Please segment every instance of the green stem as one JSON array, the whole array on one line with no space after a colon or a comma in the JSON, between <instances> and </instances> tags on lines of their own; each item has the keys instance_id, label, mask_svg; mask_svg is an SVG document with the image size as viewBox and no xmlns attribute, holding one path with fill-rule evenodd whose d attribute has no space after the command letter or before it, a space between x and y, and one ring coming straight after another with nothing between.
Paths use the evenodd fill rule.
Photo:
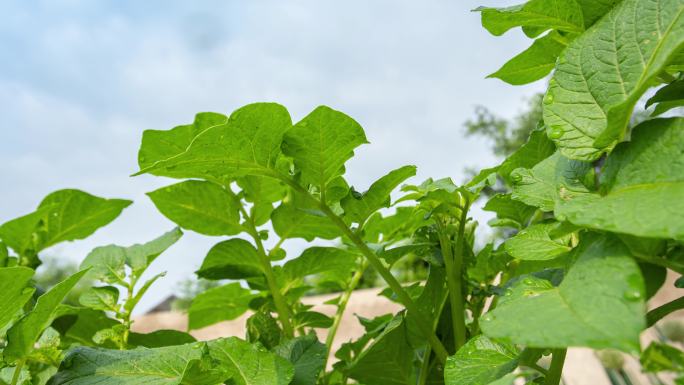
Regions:
<instances>
[{"instance_id":1,"label":"green stem","mask_svg":"<svg viewBox=\"0 0 684 385\"><path fill-rule=\"evenodd\" d=\"M462 270L464 257L463 253L465 241L465 229L470 202L466 196L462 196L463 199L456 243L456 250L453 256L453 271L448 277L448 281L453 281L452 285L455 290L450 289L450 297L453 298L451 303L452 309L452 317L455 318L454 331L456 342L455 347L456 351L465 344L466 340L465 309L462 286L463 284L462 280L463 274Z\"/></svg>"},{"instance_id":2,"label":"green stem","mask_svg":"<svg viewBox=\"0 0 684 385\"><path fill-rule=\"evenodd\" d=\"M660 306L648 312L646 316L648 327L652 326L661 319L673 312L679 310L684 309L684 296Z\"/></svg>"},{"instance_id":3,"label":"green stem","mask_svg":"<svg viewBox=\"0 0 684 385\"><path fill-rule=\"evenodd\" d=\"M271 176L277 178L287 184L296 191L309 199L318 206L321 211L350 239L361 252L371 265L385 281L388 285L396 294L399 300L407 310L415 315L416 320L421 332L433 349L437 357L443 365L445 364L448 353L430 326L431 322L427 319L401 285L379 258L365 243L357 234L352 231L342 219L338 216L326 205L314 197L306 190L294 181L277 173L273 173Z\"/></svg>"},{"instance_id":4,"label":"green stem","mask_svg":"<svg viewBox=\"0 0 684 385\"><path fill-rule=\"evenodd\" d=\"M123 308L124 311L121 318L124 326L124 329L121 343L119 347L120 350L125 350L128 346L128 341L130 332L131 324L131 319L132 309L126 309L127 306L124 305ZM126 285L127 291L127 298L125 304L129 303L134 296L134 290L137 280L132 277L130 284Z\"/></svg>"},{"instance_id":5,"label":"green stem","mask_svg":"<svg viewBox=\"0 0 684 385\"><path fill-rule=\"evenodd\" d=\"M419 374L418 385L426 385L427 381L430 371L431 366L430 363L430 358L432 350L427 345L421 365L420 373Z\"/></svg>"},{"instance_id":6,"label":"green stem","mask_svg":"<svg viewBox=\"0 0 684 385\"><path fill-rule=\"evenodd\" d=\"M445 266L447 278L447 288L448 286L452 325L454 336L455 352L465 343L465 323L462 300L462 290L459 283L459 280L455 279L454 259L453 255L451 241L442 225L437 225L440 227L439 232L439 240Z\"/></svg>"},{"instance_id":7,"label":"green stem","mask_svg":"<svg viewBox=\"0 0 684 385\"><path fill-rule=\"evenodd\" d=\"M341 296L338 305L331 328L328 330L328 334L326 338L326 353L323 367L326 367L331 352L334 339L342 320L342 318L352 293L358 285L368 265L368 261L364 260L359 268L352 277L350 283ZM325 370L322 370L321 376L325 375Z\"/></svg>"},{"instance_id":8,"label":"green stem","mask_svg":"<svg viewBox=\"0 0 684 385\"><path fill-rule=\"evenodd\" d=\"M561 380L564 363L566 357L567 349L556 349L552 350L552 359L551 364L546 377L545 385L559 385Z\"/></svg>"},{"instance_id":9,"label":"green stem","mask_svg":"<svg viewBox=\"0 0 684 385\"><path fill-rule=\"evenodd\" d=\"M26 359L21 359L17 361L17 362L10 385L17 385L20 377L21 372L26 361Z\"/></svg>"}]
</instances>

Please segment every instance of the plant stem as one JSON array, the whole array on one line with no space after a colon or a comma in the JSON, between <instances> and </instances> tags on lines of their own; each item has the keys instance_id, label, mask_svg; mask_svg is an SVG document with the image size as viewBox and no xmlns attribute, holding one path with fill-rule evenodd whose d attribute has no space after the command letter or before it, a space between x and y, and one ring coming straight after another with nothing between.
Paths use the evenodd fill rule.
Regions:
<instances>
[{"instance_id":1,"label":"plant stem","mask_svg":"<svg viewBox=\"0 0 684 385\"><path fill-rule=\"evenodd\" d=\"M465 322L461 296L462 298L462 290L459 284L459 281L455 279L455 275L452 245L450 240L443 227L439 225L439 240L446 271L447 284L449 295L450 307L454 340L455 352L465 343Z\"/></svg>"},{"instance_id":2,"label":"plant stem","mask_svg":"<svg viewBox=\"0 0 684 385\"><path fill-rule=\"evenodd\" d=\"M26 359L21 359L17 361L17 362L10 385L17 385L20 377L21 372L26 361Z\"/></svg>"},{"instance_id":3,"label":"plant stem","mask_svg":"<svg viewBox=\"0 0 684 385\"><path fill-rule=\"evenodd\" d=\"M428 345L424 354L423 361L421 364L421 368L419 374L418 385L426 385L431 366L430 363L430 358L432 350Z\"/></svg>"},{"instance_id":4,"label":"plant stem","mask_svg":"<svg viewBox=\"0 0 684 385\"><path fill-rule=\"evenodd\" d=\"M648 312L646 316L647 320L647 324L649 327L653 325L661 319L673 312L679 310L684 309L684 296L660 306Z\"/></svg>"},{"instance_id":5,"label":"plant stem","mask_svg":"<svg viewBox=\"0 0 684 385\"><path fill-rule=\"evenodd\" d=\"M301 186L297 183L289 178L275 172L269 175L270 176L278 179L282 181L317 205L320 210L350 239L366 258L371 265L397 295L399 300L409 312L414 314L416 320L421 332L433 349L437 357L443 365L445 363L448 353L445 348L432 329L430 320L426 318L406 291L379 258L365 243L359 236L352 231L342 219L338 216L326 205L317 199Z\"/></svg>"},{"instance_id":6,"label":"plant stem","mask_svg":"<svg viewBox=\"0 0 684 385\"><path fill-rule=\"evenodd\" d=\"M552 350L552 359L551 364L546 377L545 385L559 385L562 376L562 372L567 351L565 347L564 349L556 349Z\"/></svg>"}]
</instances>

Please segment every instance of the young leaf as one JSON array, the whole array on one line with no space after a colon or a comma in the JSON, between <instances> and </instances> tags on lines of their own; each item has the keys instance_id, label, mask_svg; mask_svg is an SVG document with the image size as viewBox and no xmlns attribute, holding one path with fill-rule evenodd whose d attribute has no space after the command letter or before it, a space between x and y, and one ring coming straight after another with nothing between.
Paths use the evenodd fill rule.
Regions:
<instances>
[{"instance_id":1,"label":"young leaf","mask_svg":"<svg viewBox=\"0 0 684 385\"><path fill-rule=\"evenodd\" d=\"M196 114L193 124L178 126L168 130L144 130L141 145L138 155L138 163L140 168L144 169L154 165L157 162L171 158L184 152L198 135L207 129L214 126L225 124L228 118L224 115L210 112L205 112Z\"/></svg>"},{"instance_id":2,"label":"young leaf","mask_svg":"<svg viewBox=\"0 0 684 385\"><path fill-rule=\"evenodd\" d=\"M325 106L320 106L286 132L283 139L282 149L284 154L293 158L295 167L301 171L301 179L305 186L309 184L323 189L332 179L343 174L345 162L353 156L354 149L360 145L368 143L363 129L355 120L340 112Z\"/></svg>"},{"instance_id":3,"label":"young leaf","mask_svg":"<svg viewBox=\"0 0 684 385\"><path fill-rule=\"evenodd\" d=\"M255 297L250 290L242 288L238 282L210 289L196 296L193 301L188 311L189 323L188 329L197 329L214 324L221 321L230 320L237 318L248 310L250 301Z\"/></svg>"},{"instance_id":4,"label":"young leaf","mask_svg":"<svg viewBox=\"0 0 684 385\"><path fill-rule=\"evenodd\" d=\"M601 194L568 191L562 194L555 211L557 216L565 216L569 222L577 225L609 231L653 238L672 238L684 241L684 154L681 150L684 146L684 119L679 118L649 120L643 123L633 130L632 141L619 145L606 162L601 178Z\"/></svg>"},{"instance_id":5,"label":"young leaf","mask_svg":"<svg viewBox=\"0 0 684 385\"><path fill-rule=\"evenodd\" d=\"M176 178L200 178L223 183L245 175L271 175L279 157L283 133L291 127L291 120L288 112L283 106L273 103L255 103L243 107L233 112L226 123L212 126L198 134L183 152L170 158L158 161L140 170L136 175L145 173Z\"/></svg>"},{"instance_id":6,"label":"young leaf","mask_svg":"<svg viewBox=\"0 0 684 385\"><path fill-rule=\"evenodd\" d=\"M640 362L644 371L647 372L658 372L662 371L679 372L679 373L684 372L684 352L673 346L657 342L653 342L641 353Z\"/></svg>"},{"instance_id":7,"label":"young leaf","mask_svg":"<svg viewBox=\"0 0 684 385\"><path fill-rule=\"evenodd\" d=\"M315 385L319 374L324 368L326 357L326 346L318 341L315 334L309 334L285 342L274 349L274 353L288 360L294 367L294 376L290 385Z\"/></svg>"},{"instance_id":8,"label":"young leaf","mask_svg":"<svg viewBox=\"0 0 684 385\"><path fill-rule=\"evenodd\" d=\"M13 319L31 297L35 290L28 285L34 273L32 269L21 267L8 267L6 268L0 268L0 310L0 330L4 330L5 326Z\"/></svg>"},{"instance_id":9,"label":"young leaf","mask_svg":"<svg viewBox=\"0 0 684 385\"><path fill-rule=\"evenodd\" d=\"M178 241L183 234L179 228L174 228L174 229L149 242L142 244L136 244L125 248L125 255L126 263L132 270L133 276L140 277L154 260L162 253Z\"/></svg>"},{"instance_id":10,"label":"young leaf","mask_svg":"<svg viewBox=\"0 0 684 385\"><path fill-rule=\"evenodd\" d=\"M684 4L677 0L624 0L590 29L572 42L563 53L544 100L543 113L549 136L554 140L565 156L574 159L593 161L612 148L625 135L634 105L655 78L682 47L684 43Z\"/></svg>"},{"instance_id":11,"label":"young leaf","mask_svg":"<svg viewBox=\"0 0 684 385\"><path fill-rule=\"evenodd\" d=\"M487 385L513 371L517 367L519 353L514 345L498 343L483 335L479 335L470 340L453 355L448 360L444 370L445 385Z\"/></svg>"},{"instance_id":12,"label":"young leaf","mask_svg":"<svg viewBox=\"0 0 684 385\"><path fill-rule=\"evenodd\" d=\"M241 232L239 208L237 202L231 194L219 185L206 181L188 180L147 193L159 211L165 216L183 228L207 235L233 235Z\"/></svg>"},{"instance_id":13,"label":"young leaf","mask_svg":"<svg viewBox=\"0 0 684 385\"><path fill-rule=\"evenodd\" d=\"M81 269L90 268L89 275L92 278L110 284L115 284L126 285L125 263L126 259L125 248L117 245L108 245L95 248L88 254L80 266Z\"/></svg>"},{"instance_id":14,"label":"young leaf","mask_svg":"<svg viewBox=\"0 0 684 385\"><path fill-rule=\"evenodd\" d=\"M217 360L231 369L233 376L231 379L235 385L289 385L294 375L294 368L287 360L264 349L250 344L237 338L232 337L208 342L211 357Z\"/></svg>"},{"instance_id":15,"label":"young leaf","mask_svg":"<svg viewBox=\"0 0 684 385\"><path fill-rule=\"evenodd\" d=\"M521 280L500 300L496 308L485 315L481 322L482 331L489 337L540 348L562 348L570 346L584 346L597 349L613 348L631 352L639 351L639 335L646 325L644 317L645 308L644 301L645 293L644 284L638 266L622 243L615 237L594 235L580 240L577 260L559 286L554 287L547 281L529 277Z\"/></svg>"},{"instance_id":16,"label":"young leaf","mask_svg":"<svg viewBox=\"0 0 684 385\"><path fill-rule=\"evenodd\" d=\"M36 253L48 247L61 242L86 238L100 228L114 220L124 208L128 207L132 202L127 200L117 199L106 199L94 196L79 190L68 189L56 191L46 196L34 212L7 222L0 226L0 239L21 256L32 253ZM31 260L32 266L40 263Z\"/></svg>"},{"instance_id":17,"label":"young leaf","mask_svg":"<svg viewBox=\"0 0 684 385\"><path fill-rule=\"evenodd\" d=\"M410 177L415 176L416 170L416 166L405 166L392 171L375 182L371 186L367 191L357 196L352 193L348 194L341 202L341 204L346 216L356 223L364 223L369 216L376 211L384 207L389 207L390 203L390 193L400 184Z\"/></svg>"},{"instance_id":18,"label":"young leaf","mask_svg":"<svg viewBox=\"0 0 684 385\"><path fill-rule=\"evenodd\" d=\"M558 57L566 46L559 42L553 32L535 40L530 47L507 62L499 70L487 76L490 78L498 78L512 85L521 85L530 83L541 79L550 73L554 69Z\"/></svg>"},{"instance_id":19,"label":"young leaf","mask_svg":"<svg viewBox=\"0 0 684 385\"><path fill-rule=\"evenodd\" d=\"M150 349L142 348L131 350L112 350L97 348L77 347L69 351L61 365L58 373L49 380L48 385L88 385L92 384L111 385L125 384L130 385L179 385L183 384L204 385L215 385L228 379L231 375L226 372L225 377L218 379L213 378L208 381L183 381L190 368L194 367L193 363L203 359L207 355L204 343L194 343L183 345Z\"/></svg>"},{"instance_id":20,"label":"young leaf","mask_svg":"<svg viewBox=\"0 0 684 385\"><path fill-rule=\"evenodd\" d=\"M87 290L80 296L79 301L82 305L92 309L107 311L118 312L118 308L119 290L113 286L106 286L102 287L92 287Z\"/></svg>"},{"instance_id":21,"label":"young leaf","mask_svg":"<svg viewBox=\"0 0 684 385\"><path fill-rule=\"evenodd\" d=\"M544 0L530 0L524 4L503 8L479 8L482 18L482 26L494 35L498 36L515 27L529 27L536 32L532 33L525 29L528 36L533 37L549 29L555 29L573 33L581 33L584 29L584 22L581 8L575 0L558 0L551 2Z\"/></svg>"},{"instance_id":22,"label":"young leaf","mask_svg":"<svg viewBox=\"0 0 684 385\"><path fill-rule=\"evenodd\" d=\"M7 335L7 345L3 352L4 360L9 363L14 362L19 359L25 358L31 351L40 334L50 325L56 314L56 309L70 291L87 272L87 270L81 270L56 285L44 294L39 297L33 309L25 315L8 330Z\"/></svg>"},{"instance_id":23,"label":"young leaf","mask_svg":"<svg viewBox=\"0 0 684 385\"><path fill-rule=\"evenodd\" d=\"M340 229L336 226L322 213L307 211L300 209L291 203L283 203L274 210L271 217L273 227L277 235L282 239L297 238L302 238L308 241L311 241L316 238L327 239L333 239L338 238L341 234Z\"/></svg>"},{"instance_id":24,"label":"young leaf","mask_svg":"<svg viewBox=\"0 0 684 385\"><path fill-rule=\"evenodd\" d=\"M564 230L562 224L556 222L552 223L543 223L530 226L522 230L514 236L505 241L505 250L514 258L521 260L546 260L555 258L564 254L572 250L570 243L570 233L573 229Z\"/></svg>"},{"instance_id":25,"label":"young leaf","mask_svg":"<svg viewBox=\"0 0 684 385\"><path fill-rule=\"evenodd\" d=\"M196 272L198 277L215 280L226 279L240 279L261 276L263 273L259 257L256 250L252 244L242 239L234 238L219 243L212 247L205 258L200 269Z\"/></svg>"}]
</instances>

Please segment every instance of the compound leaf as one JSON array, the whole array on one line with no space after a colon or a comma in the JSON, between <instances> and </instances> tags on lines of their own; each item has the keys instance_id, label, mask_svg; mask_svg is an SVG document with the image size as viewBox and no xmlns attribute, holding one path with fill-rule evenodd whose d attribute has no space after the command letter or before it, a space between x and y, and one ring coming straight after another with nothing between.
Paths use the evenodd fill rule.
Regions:
<instances>
[{"instance_id":1,"label":"compound leaf","mask_svg":"<svg viewBox=\"0 0 684 385\"><path fill-rule=\"evenodd\" d=\"M483 335L479 335L470 340L462 347L457 351L455 355L448 358L444 373L446 385L487 385L513 371L518 366L518 358L519 352L513 345L498 343Z\"/></svg>"},{"instance_id":2,"label":"compound leaf","mask_svg":"<svg viewBox=\"0 0 684 385\"><path fill-rule=\"evenodd\" d=\"M260 347L248 343L235 337L232 337L208 342L210 350L211 357L226 365L231 368L233 375L232 380L235 385L289 385L294 375L295 371L292 365L285 359Z\"/></svg>"},{"instance_id":3,"label":"compound leaf","mask_svg":"<svg viewBox=\"0 0 684 385\"><path fill-rule=\"evenodd\" d=\"M315 334L308 334L308 335L295 338L275 347L274 353L286 359L291 362L294 368L294 376L290 385L315 385L319 374L324 368L327 350L325 345L319 342Z\"/></svg>"}]
</instances>

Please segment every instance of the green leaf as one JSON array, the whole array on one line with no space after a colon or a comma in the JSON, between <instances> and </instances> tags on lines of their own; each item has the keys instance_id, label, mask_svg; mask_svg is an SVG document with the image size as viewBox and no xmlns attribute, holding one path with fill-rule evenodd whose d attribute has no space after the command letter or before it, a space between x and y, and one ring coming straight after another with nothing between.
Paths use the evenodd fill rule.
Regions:
<instances>
[{"instance_id":1,"label":"green leaf","mask_svg":"<svg viewBox=\"0 0 684 385\"><path fill-rule=\"evenodd\" d=\"M27 356L31 351L40 334L51 324L56 314L56 309L70 291L87 272L87 270L81 270L56 285L44 294L39 297L34 308L11 327L7 333L7 345L3 352L4 360L9 363L14 362Z\"/></svg>"},{"instance_id":2,"label":"green leaf","mask_svg":"<svg viewBox=\"0 0 684 385\"><path fill-rule=\"evenodd\" d=\"M507 182L512 184L511 174L515 169L522 168L531 168L550 156L555 152L555 145L548 138L544 130L540 129L535 129L530 134L528 141L512 154L498 167L497 171Z\"/></svg>"},{"instance_id":3,"label":"green leaf","mask_svg":"<svg viewBox=\"0 0 684 385\"><path fill-rule=\"evenodd\" d=\"M211 356L223 364L231 368L234 375L231 379L235 385L289 385L294 375L294 368L287 360L264 349L250 344L237 338L232 337L209 342L210 352Z\"/></svg>"},{"instance_id":4,"label":"green leaf","mask_svg":"<svg viewBox=\"0 0 684 385\"><path fill-rule=\"evenodd\" d=\"M95 248L88 254L80 266L81 269L90 268L89 275L92 279L99 280L111 284L115 284L126 285L126 278L125 265L126 259L125 248L117 245L108 245Z\"/></svg>"},{"instance_id":5,"label":"green leaf","mask_svg":"<svg viewBox=\"0 0 684 385\"><path fill-rule=\"evenodd\" d=\"M678 373L684 372L684 352L683 352L675 347L662 343L652 342L648 347L641 355L640 360L642 367L645 372L658 372L663 371L680 372Z\"/></svg>"},{"instance_id":6,"label":"green leaf","mask_svg":"<svg viewBox=\"0 0 684 385\"><path fill-rule=\"evenodd\" d=\"M242 288L238 282L210 289L196 296L193 301L188 311L189 321L188 329L197 329L214 324L221 321L230 320L234 319L245 313L249 308L250 301L255 297L250 290Z\"/></svg>"},{"instance_id":7,"label":"green leaf","mask_svg":"<svg viewBox=\"0 0 684 385\"><path fill-rule=\"evenodd\" d=\"M319 342L314 333L289 340L275 348L274 353L288 360L294 367L294 376L290 385L315 385L319 374L324 368L327 350L325 345Z\"/></svg>"},{"instance_id":8,"label":"green leaf","mask_svg":"<svg viewBox=\"0 0 684 385\"><path fill-rule=\"evenodd\" d=\"M576 0L579 5L581 6L583 14L586 28L588 28L607 13L617 4L623 0Z\"/></svg>"},{"instance_id":9,"label":"green leaf","mask_svg":"<svg viewBox=\"0 0 684 385\"><path fill-rule=\"evenodd\" d=\"M302 238L308 241L311 241L316 238L327 239L334 239L340 237L341 233L339 228L335 225L321 212L307 211L300 209L291 203L283 203L274 210L271 217L273 227L277 235L282 239L297 238Z\"/></svg>"},{"instance_id":10,"label":"green leaf","mask_svg":"<svg viewBox=\"0 0 684 385\"><path fill-rule=\"evenodd\" d=\"M587 192L588 190L582 182L589 176L593 176L591 163L581 161L571 160L557 152L530 169L519 168L510 173L513 184L511 198L529 205L537 207L544 211L553 211L556 205L556 201L560 199L560 193L570 191Z\"/></svg>"},{"instance_id":11,"label":"green leaf","mask_svg":"<svg viewBox=\"0 0 684 385\"><path fill-rule=\"evenodd\" d=\"M192 180L188 180L147 193L159 211L165 216L183 228L207 235L234 235L241 232L239 208L238 203L232 193L212 182Z\"/></svg>"},{"instance_id":12,"label":"green leaf","mask_svg":"<svg viewBox=\"0 0 684 385\"><path fill-rule=\"evenodd\" d=\"M252 244L242 239L234 238L219 243L212 247L205 258L200 268L197 272L198 277L215 280L226 279L240 279L261 276L263 273L258 253Z\"/></svg>"},{"instance_id":13,"label":"green leaf","mask_svg":"<svg viewBox=\"0 0 684 385\"><path fill-rule=\"evenodd\" d=\"M489 200L484 207L483 210L497 213L497 219L489 224L493 226L505 226L517 228L521 228L525 227L530 218L534 213L536 209L521 202L511 199L511 194L498 194L489 199Z\"/></svg>"},{"instance_id":14,"label":"green leaf","mask_svg":"<svg viewBox=\"0 0 684 385\"><path fill-rule=\"evenodd\" d=\"M613 348L631 352L639 351L639 334L645 327L644 284L638 266L622 243L615 237L593 235L580 240L576 261L558 287L553 287L548 281L530 277L520 280L499 302L496 308L482 317L481 328L488 337L533 347L548 348L562 348L570 346L583 346L596 349Z\"/></svg>"},{"instance_id":15,"label":"green leaf","mask_svg":"<svg viewBox=\"0 0 684 385\"><path fill-rule=\"evenodd\" d=\"M518 352L514 345L504 344L495 342L483 335L479 335L470 340L462 347L458 350L454 356L449 357L444 370L445 382L446 385L487 385L513 371L518 366Z\"/></svg>"},{"instance_id":16,"label":"green leaf","mask_svg":"<svg viewBox=\"0 0 684 385\"><path fill-rule=\"evenodd\" d=\"M163 330L158 330L148 333L142 333L130 332L128 342L129 346L140 347L153 348L186 344L196 342L196 339L189 334L181 331L173 330L169 330L161 329Z\"/></svg>"},{"instance_id":17,"label":"green leaf","mask_svg":"<svg viewBox=\"0 0 684 385\"><path fill-rule=\"evenodd\" d=\"M684 146L684 119L680 118L650 120L643 123L633 130L632 141L619 145L606 162L600 179L601 187L600 193L591 193L567 191L562 195L555 211L556 215L566 217L569 222L577 225L614 232L653 238L672 238L684 241L684 202L681 198L684 194L684 154L681 150Z\"/></svg>"},{"instance_id":18,"label":"green leaf","mask_svg":"<svg viewBox=\"0 0 684 385\"><path fill-rule=\"evenodd\" d=\"M416 166L404 166L390 172L386 175L374 182L367 191L361 194L357 194L351 193L342 200L341 204L346 216L356 223L364 223L370 215L381 208L390 206L390 193L403 182L416 174Z\"/></svg>"},{"instance_id":19,"label":"green leaf","mask_svg":"<svg viewBox=\"0 0 684 385\"><path fill-rule=\"evenodd\" d=\"M570 234L574 229L557 222L551 223L543 223L530 226L522 230L514 236L505 241L505 250L514 258L521 260L544 260L553 259L562 255L572 250Z\"/></svg>"},{"instance_id":20,"label":"green leaf","mask_svg":"<svg viewBox=\"0 0 684 385\"><path fill-rule=\"evenodd\" d=\"M323 247L315 246L304 250L300 256L285 263L283 267L283 272L286 278L290 281L296 281L308 276L316 274L323 274L330 280L343 280L350 276L356 267L357 254L351 252L346 250L334 247Z\"/></svg>"},{"instance_id":21,"label":"green leaf","mask_svg":"<svg viewBox=\"0 0 684 385\"><path fill-rule=\"evenodd\" d=\"M554 32L534 41L530 47L507 62L499 70L487 76L490 78L498 78L512 85L521 85L530 83L539 80L546 76L554 69L558 57L566 46L556 39Z\"/></svg>"},{"instance_id":22,"label":"green leaf","mask_svg":"<svg viewBox=\"0 0 684 385\"><path fill-rule=\"evenodd\" d=\"M652 116L656 116L668 111L673 108L684 106L684 79L678 79L659 89L646 103L645 108L648 108L656 103L657 105L652 114Z\"/></svg>"},{"instance_id":23,"label":"green leaf","mask_svg":"<svg viewBox=\"0 0 684 385\"><path fill-rule=\"evenodd\" d=\"M98 331L111 328L120 323L119 322L106 316L105 312L82 307L75 307L61 304L58 308L56 312L55 318L51 326L60 332L63 343L68 345L75 344L87 346L95 346L93 338ZM105 347L116 347L113 345Z\"/></svg>"},{"instance_id":24,"label":"green leaf","mask_svg":"<svg viewBox=\"0 0 684 385\"><path fill-rule=\"evenodd\" d=\"M183 384L202 385L215 385L229 378L231 374L225 374L225 377L219 379L213 378L206 381L198 380L195 365L207 355L204 342L184 345L164 347L151 349L145 348L140 348L132 350L111 350L98 348L78 347L71 349L60 366L59 372L49 380L48 385L89 385L93 384L108 385L179 385ZM194 381L183 381L193 367Z\"/></svg>"},{"instance_id":25,"label":"green leaf","mask_svg":"<svg viewBox=\"0 0 684 385\"><path fill-rule=\"evenodd\" d=\"M549 29L556 29L573 33L580 33L584 31L584 22L581 8L575 0L558 0L551 2L544 0L530 0L524 4L503 8L479 8L482 18L482 26L494 35L498 36L515 27L521 26L531 28L536 33L528 33L531 37Z\"/></svg>"},{"instance_id":26,"label":"green leaf","mask_svg":"<svg viewBox=\"0 0 684 385\"><path fill-rule=\"evenodd\" d=\"M334 178L343 174L345 162L353 156L354 149L360 145L368 143L363 129L355 120L340 112L325 106L320 106L286 132L283 139L282 148L284 154L293 158L295 166L301 173L301 180L305 185L310 184L324 190L326 185Z\"/></svg>"},{"instance_id":27,"label":"green leaf","mask_svg":"<svg viewBox=\"0 0 684 385\"><path fill-rule=\"evenodd\" d=\"M271 176L281 152L280 148L283 133L291 127L291 120L288 112L283 106L273 103L253 103L234 111L226 123L212 126L203 131L195 137L184 152L142 168L136 175L147 173L159 176L167 176L175 178L199 178L224 183L246 175Z\"/></svg>"},{"instance_id":28,"label":"green leaf","mask_svg":"<svg viewBox=\"0 0 684 385\"><path fill-rule=\"evenodd\" d=\"M169 130L144 130L141 145L138 155L138 163L140 168L144 169L154 165L156 162L168 159L183 153L191 144L195 137L207 129L214 126L225 124L228 118L224 115L210 112L205 112L196 114L193 124L177 126Z\"/></svg>"},{"instance_id":29,"label":"green leaf","mask_svg":"<svg viewBox=\"0 0 684 385\"><path fill-rule=\"evenodd\" d=\"M134 276L139 277L144 273L147 268L157 257L180 239L183 234L179 228L174 228L174 229L149 242L142 244L137 244L127 247L125 251L126 262L131 268Z\"/></svg>"},{"instance_id":30,"label":"green leaf","mask_svg":"<svg viewBox=\"0 0 684 385\"><path fill-rule=\"evenodd\" d=\"M543 113L549 136L554 140L564 155L570 158L589 161L597 159L605 152L609 151L624 137L635 104L654 79L682 47L684 43L684 4L677 0L624 0L586 32L569 44L562 55L545 97Z\"/></svg>"},{"instance_id":31,"label":"green leaf","mask_svg":"<svg viewBox=\"0 0 684 385\"><path fill-rule=\"evenodd\" d=\"M101 227L105 226L118 217L122 210L131 204L131 201L119 199L106 199L94 196L79 190L67 189L53 192L45 197L36 211L5 223L0 226L0 238L20 256L24 257L28 254L35 254L48 247L64 241L71 241L88 237Z\"/></svg>"},{"instance_id":32,"label":"green leaf","mask_svg":"<svg viewBox=\"0 0 684 385\"><path fill-rule=\"evenodd\" d=\"M0 330L4 330L5 326L9 324L32 296L35 289L29 286L29 283L34 274L34 270L24 267L9 267L5 268L0 268L0 309L3 309L0 313Z\"/></svg>"},{"instance_id":33,"label":"green leaf","mask_svg":"<svg viewBox=\"0 0 684 385\"><path fill-rule=\"evenodd\" d=\"M283 337L282 331L277 322L268 310L258 310L248 318L246 322L246 328L247 340L252 343L259 343L268 349L271 350L278 345Z\"/></svg>"},{"instance_id":34,"label":"green leaf","mask_svg":"<svg viewBox=\"0 0 684 385\"><path fill-rule=\"evenodd\" d=\"M414 353L407 341L407 328L401 316L397 316L388 324L383 332L375 338L372 344L355 359L347 369L348 376L364 384L403 385L416 383L415 374L413 368Z\"/></svg>"},{"instance_id":35,"label":"green leaf","mask_svg":"<svg viewBox=\"0 0 684 385\"><path fill-rule=\"evenodd\" d=\"M300 312L295 315L293 321L295 328L329 328L333 325L334 320L324 314L318 312L308 311L303 311L305 312Z\"/></svg>"},{"instance_id":36,"label":"green leaf","mask_svg":"<svg viewBox=\"0 0 684 385\"><path fill-rule=\"evenodd\" d=\"M92 309L107 311L118 312L118 308L119 290L113 286L106 286L102 287L92 287L88 289L80 296L79 301L82 305Z\"/></svg>"}]
</instances>

